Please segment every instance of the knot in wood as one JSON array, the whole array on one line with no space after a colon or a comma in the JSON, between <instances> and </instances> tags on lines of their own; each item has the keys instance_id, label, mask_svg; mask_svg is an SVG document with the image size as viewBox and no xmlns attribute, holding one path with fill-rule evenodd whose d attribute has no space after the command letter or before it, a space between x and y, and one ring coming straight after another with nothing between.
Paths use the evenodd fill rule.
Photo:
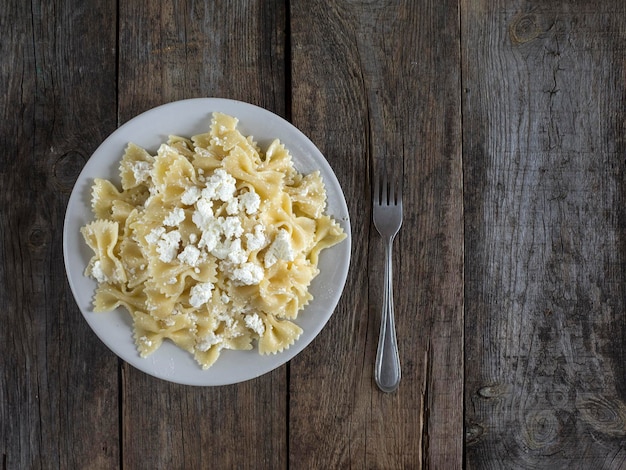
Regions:
<instances>
[{"instance_id":1,"label":"knot in wood","mask_svg":"<svg viewBox=\"0 0 626 470\"><path fill-rule=\"evenodd\" d=\"M587 395L582 397L577 398L576 405L582 419L597 431L610 436L626 436L626 406L620 399L611 399L597 395Z\"/></svg>"},{"instance_id":2,"label":"knot in wood","mask_svg":"<svg viewBox=\"0 0 626 470\"><path fill-rule=\"evenodd\" d=\"M508 386L500 384L496 384L494 385L486 386L479 389L477 392L480 397L488 399L497 398L503 395L507 392Z\"/></svg>"},{"instance_id":3,"label":"knot in wood","mask_svg":"<svg viewBox=\"0 0 626 470\"><path fill-rule=\"evenodd\" d=\"M46 245L47 241L47 236L45 231L39 226L34 226L30 231L28 235L28 244L31 250L34 250L42 247Z\"/></svg>"},{"instance_id":4,"label":"knot in wood","mask_svg":"<svg viewBox=\"0 0 626 470\"><path fill-rule=\"evenodd\" d=\"M562 408L567 407L569 399L568 390L562 390L556 389L547 393L547 397L550 404L556 408Z\"/></svg>"},{"instance_id":5,"label":"knot in wood","mask_svg":"<svg viewBox=\"0 0 626 470\"><path fill-rule=\"evenodd\" d=\"M538 20L535 14L518 14L513 19L509 27L510 38L513 44L523 44L533 40L539 36L540 32L538 25Z\"/></svg>"},{"instance_id":6,"label":"knot in wood","mask_svg":"<svg viewBox=\"0 0 626 470\"><path fill-rule=\"evenodd\" d=\"M525 420L524 439L529 449L534 450L539 450L553 447L559 444L560 440L561 424L553 409L544 409L542 410L533 410L528 412Z\"/></svg>"},{"instance_id":7,"label":"knot in wood","mask_svg":"<svg viewBox=\"0 0 626 470\"><path fill-rule=\"evenodd\" d=\"M467 445L472 445L476 443L485 432L485 428L479 424L475 423L468 423L466 427L465 434L465 441Z\"/></svg>"},{"instance_id":8,"label":"knot in wood","mask_svg":"<svg viewBox=\"0 0 626 470\"><path fill-rule=\"evenodd\" d=\"M73 150L65 153L57 158L53 165L53 173L54 183L60 191L68 193L72 190L73 186L87 160L82 153Z\"/></svg>"}]
</instances>

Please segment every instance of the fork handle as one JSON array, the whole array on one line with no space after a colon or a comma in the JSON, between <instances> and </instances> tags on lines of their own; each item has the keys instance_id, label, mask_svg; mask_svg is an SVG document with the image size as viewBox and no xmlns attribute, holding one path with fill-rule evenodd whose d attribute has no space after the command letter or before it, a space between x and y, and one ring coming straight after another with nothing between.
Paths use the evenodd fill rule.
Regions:
<instances>
[{"instance_id":1,"label":"fork handle","mask_svg":"<svg viewBox=\"0 0 626 470\"><path fill-rule=\"evenodd\" d=\"M385 245L386 257L384 277L384 285L382 314L375 367L375 380L379 388L385 392L392 392L397 389L401 378L401 372L397 342L396 335L394 315L392 271L392 252L393 236Z\"/></svg>"}]
</instances>

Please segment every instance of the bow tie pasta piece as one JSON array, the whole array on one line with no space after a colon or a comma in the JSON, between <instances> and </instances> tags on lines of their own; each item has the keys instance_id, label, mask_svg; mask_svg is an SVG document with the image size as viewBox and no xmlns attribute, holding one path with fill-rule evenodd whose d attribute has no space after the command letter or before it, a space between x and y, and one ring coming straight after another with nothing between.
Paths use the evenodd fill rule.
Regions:
<instances>
[{"instance_id":1,"label":"bow tie pasta piece","mask_svg":"<svg viewBox=\"0 0 626 470\"><path fill-rule=\"evenodd\" d=\"M107 220L97 220L80 229L89 247L94 251L94 255L91 259L86 269L86 274L91 276L101 283L125 283L127 279L126 274L121 261L118 257L116 251L119 239L119 223Z\"/></svg>"},{"instance_id":2,"label":"bow tie pasta piece","mask_svg":"<svg viewBox=\"0 0 626 470\"><path fill-rule=\"evenodd\" d=\"M154 162L154 157L149 154L146 150L133 143L129 143L121 160L119 168L121 183L123 191L127 191L134 188L143 187L147 188L150 184L151 172Z\"/></svg>"},{"instance_id":3,"label":"bow tie pasta piece","mask_svg":"<svg viewBox=\"0 0 626 470\"><path fill-rule=\"evenodd\" d=\"M326 193L319 171L304 176L295 169L289 152L277 138L263 151L250 136L241 135L236 117L214 112L208 132L187 138L172 135L153 154L135 144L129 143L120 161L121 191L109 180L95 179L92 190L92 208L95 220L81 229L87 245L95 252L84 273L98 282L94 298L94 311L105 311L124 306L132 319L135 343L141 358L150 355L167 339L189 352L204 370L214 364L223 349L248 350L256 346L260 354L278 353L290 347L303 332L293 321L312 299L309 286L319 271L317 264L320 251L342 241L346 236L339 224L325 213Z\"/></svg>"}]
</instances>

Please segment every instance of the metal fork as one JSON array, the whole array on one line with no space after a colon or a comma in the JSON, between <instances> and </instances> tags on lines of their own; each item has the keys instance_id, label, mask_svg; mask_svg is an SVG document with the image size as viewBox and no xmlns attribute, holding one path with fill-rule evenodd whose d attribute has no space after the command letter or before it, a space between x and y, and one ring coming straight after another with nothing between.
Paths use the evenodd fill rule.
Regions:
<instances>
[{"instance_id":1,"label":"metal fork","mask_svg":"<svg viewBox=\"0 0 626 470\"><path fill-rule=\"evenodd\" d=\"M375 179L372 202L373 206L373 221L375 226L385 243L385 256L386 254L382 314L375 367L375 380L379 388L385 392L393 392L398 387L401 377L401 372L395 327L392 274L392 253L393 241L401 226L403 217L402 212L402 180L399 184L388 180L387 171L383 170L383 177Z\"/></svg>"}]
</instances>

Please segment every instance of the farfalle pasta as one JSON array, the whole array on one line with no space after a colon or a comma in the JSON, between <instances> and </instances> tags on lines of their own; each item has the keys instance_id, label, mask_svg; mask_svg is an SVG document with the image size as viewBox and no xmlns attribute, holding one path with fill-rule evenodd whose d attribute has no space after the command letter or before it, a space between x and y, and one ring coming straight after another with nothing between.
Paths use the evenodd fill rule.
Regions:
<instances>
[{"instance_id":1,"label":"farfalle pasta","mask_svg":"<svg viewBox=\"0 0 626 470\"><path fill-rule=\"evenodd\" d=\"M147 357L167 339L189 352L203 368L211 367L223 349L248 350L257 345L260 354L278 353L292 345L303 332L293 321L312 298L308 287L318 271L318 253L347 237L341 227L331 216L325 215L326 191L319 171L304 176L295 169L289 151L276 139L263 152L255 142L238 131L236 118L220 113L213 113L209 132L191 137L170 136L154 155L132 143L128 144L120 164L121 191L109 180L95 179L92 189L92 209L96 220L81 228L82 235L94 254L84 272L98 282L93 301L94 311L102 312L124 307L132 318L135 342L140 356Z\"/></svg>"}]
</instances>

